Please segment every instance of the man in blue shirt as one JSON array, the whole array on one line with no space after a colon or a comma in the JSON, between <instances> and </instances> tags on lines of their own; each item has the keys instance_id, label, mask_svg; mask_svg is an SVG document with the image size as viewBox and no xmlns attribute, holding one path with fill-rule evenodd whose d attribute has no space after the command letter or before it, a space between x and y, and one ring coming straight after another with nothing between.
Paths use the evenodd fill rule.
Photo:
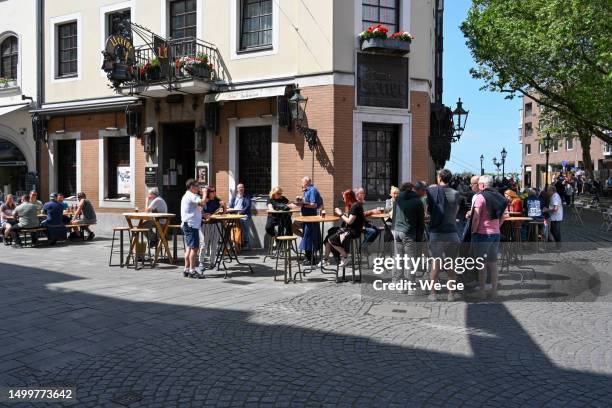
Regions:
<instances>
[{"instance_id":1,"label":"man in blue shirt","mask_svg":"<svg viewBox=\"0 0 612 408\"><path fill-rule=\"evenodd\" d=\"M233 209L239 209L238 214L246 215L246 218L240 220L243 240L243 250L250 250L251 248L249 233L249 226L251 215L251 196L245 193L245 188L244 184L240 183L236 187L236 194L230 199L229 207Z\"/></svg>"},{"instance_id":2,"label":"man in blue shirt","mask_svg":"<svg viewBox=\"0 0 612 408\"><path fill-rule=\"evenodd\" d=\"M306 254L304 264L311 264L316 265L318 260L314 259L314 254L321 246L321 232L318 223L304 223L302 239L300 243L300 249ZM307 216L318 215L318 209L323 210L323 201L318 190L313 186L311 178L307 176L302 178L303 200L298 205L301 209L301 214Z\"/></svg>"},{"instance_id":3,"label":"man in blue shirt","mask_svg":"<svg viewBox=\"0 0 612 408\"><path fill-rule=\"evenodd\" d=\"M67 230L64 224L63 208L62 204L57 201L57 194L53 193L50 196L50 201L44 204L42 208L43 213L46 214L47 218L41 222L41 226L47 228L47 235L52 245L58 240L62 240L66 239Z\"/></svg>"}]
</instances>

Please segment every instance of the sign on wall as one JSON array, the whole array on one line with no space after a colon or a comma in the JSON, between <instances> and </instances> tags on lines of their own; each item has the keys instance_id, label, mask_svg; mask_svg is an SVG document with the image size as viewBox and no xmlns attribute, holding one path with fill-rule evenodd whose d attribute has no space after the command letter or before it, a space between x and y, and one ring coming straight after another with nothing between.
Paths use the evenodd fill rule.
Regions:
<instances>
[{"instance_id":1,"label":"sign on wall","mask_svg":"<svg viewBox=\"0 0 612 408\"><path fill-rule=\"evenodd\" d=\"M131 195L131 172L129 166L117 166L117 195Z\"/></svg>"},{"instance_id":2,"label":"sign on wall","mask_svg":"<svg viewBox=\"0 0 612 408\"><path fill-rule=\"evenodd\" d=\"M391 108L408 109L409 95L409 59L400 57L380 54L364 53L358 53L357 58L358 73L357 78L357 105L362 106L382 107Z\"/></svg>"}]
</instances>

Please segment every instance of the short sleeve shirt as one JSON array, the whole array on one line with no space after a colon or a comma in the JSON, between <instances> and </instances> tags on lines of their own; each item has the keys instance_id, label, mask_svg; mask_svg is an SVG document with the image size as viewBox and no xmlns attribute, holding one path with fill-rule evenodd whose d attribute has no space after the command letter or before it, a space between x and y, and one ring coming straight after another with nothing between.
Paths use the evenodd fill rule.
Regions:
<instances>
[{"instance_id":1,"label":"short sleeve shirt","mask_svg":"<svg viewBox=\"0 0 612 408\"><path fill-rule=\"evenodd\" d=\"M476 232L479 234L492 235L500 233L500 226L499 219L490 219L488 211L486 204L486 200L482 194L477 194L474 199L474 209L478 208L480 213L479 224Z\"/></svg>"},{"instance_id":2,"label":"short sleeve shirt","mask_svg":"<svg viewBox=\"0 0 612 408\"><path fill-rule=\"evenodd\" d=\"M323 205L323 201L317 189L313 186L309 186L304 193L303 199L304 203L313 204L317 203L317 208L307 208L303 207L301 209L301 215L317 215L317 209Z\"/></svg>"},{"instance_id":3,"label":"short sleeve shirt","mask_svg":"<svg viewBox=\"0 0 612 408\"><path fill-rule=\"evenodd\" d=\"M554 193L551 198L550 203L550 208L557 206L558 208L556 212L551 212L550 215L550 221L562 221L563 219L563 207L560 195L558 193Z\"/></svg>"},{"instance_id":4,"label":"short sleeve shirt","mask_svg":"<svg viewBox=\"0 0 612 408\"><path fill-rule=\"evenodd\" d=\"M13 214L18 216L19 220L18 225L23 228L31 228L38 227L39 223L37 215L38 213L38 207L32 203L26 202L21 204L14 210Z\"/></svg>"},{"instance_id":5,"label":"short sleeve shirt","mask_svg":"<svg viewBox=\"0 0 612 408\"><path fill-rule=\"evenodd\" d=\"M348 214L349 216L353 215L356 217L352 224L348 225L348 228L350 228L354 237L358 237L361 233L362 230L365 223L365 217L364 210L362 204L357 202L357 203L352 204Z\"/></svg>"},{"instance_id":6,"label":"short sleeve shirt","mask_svg":"<svg viewBox=\"0 0 612 408\"><path fill-rule=\"evenodd\" d=\"M187 191L183 196L181 200L181 222L184 223L193 228L200 228L202 221L202 214L197 205L201 202L200 196L191 192L192 191Z\"/></svg>"},{"instance_id":7,"label":"short sleeve shirt","mask_svg":"<svg viewBox=\"0 0 612 408\"><path fill-rule=\"evenodd\" d=\"M45 203L43 207L43 212L47 214L47 219L46 221L48 226L59 226L63 225L63 210L64 212L63 206L59 203L55 201L50 201Z\"/></svg>"},{"instance_id":8,"label":"short sleeve shirt","mask_svg":"<svg viewBox=\"0 0 612 408\"><path fill-rule=\"evenodd\" d=\"M287 205L289 201L286 197L282 196L279 199L269 198L268 197L267 204L272 204L273 208L276 210L285 210Z\"/></svg>"}]
</instances>

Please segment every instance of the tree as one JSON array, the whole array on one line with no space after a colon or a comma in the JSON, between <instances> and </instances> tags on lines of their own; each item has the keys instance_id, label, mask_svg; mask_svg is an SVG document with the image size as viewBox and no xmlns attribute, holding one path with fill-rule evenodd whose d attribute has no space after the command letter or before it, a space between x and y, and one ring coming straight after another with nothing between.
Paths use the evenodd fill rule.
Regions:
<instances>
[{"instance_id":1,"label":"tree","mask_svg":"<svg viewBox=\"0 0 612 408\"><path fill-rule=\"evenodd\" d=\"M611 144L612 138L607 131L612 130L612 49L610 45L612 34L612 0L474 0L466 18L461 27L477 66L470 71L473 77L485 81L483 89L506 93L510 99L518 94L526 95L592 134Z\"/></svg>"}]
</instances>

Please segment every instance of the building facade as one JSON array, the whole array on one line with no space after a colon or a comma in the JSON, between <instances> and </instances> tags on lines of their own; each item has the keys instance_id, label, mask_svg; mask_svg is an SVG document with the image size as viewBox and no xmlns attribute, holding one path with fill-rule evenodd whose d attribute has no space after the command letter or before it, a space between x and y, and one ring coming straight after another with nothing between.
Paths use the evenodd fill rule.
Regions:
<instances>
[{"instance_id":1,"label":"building facade","mask_svg":"<svg viewBox=\"0 0 612 408\"><path fill-rule=\"evenodd\" d=\"M539 119L541 108L537 102L526 96L523 99L523 105L520 111L519 134L519 141L522 145L522 178L524 186L542 188L546 183L546 158L544 146L541 141L545 136L541 134ZM549 155L548 175L550 184L553 175L561 171L569 171L584 170L582 147L578 139L558 136L554 139ZM594 169L595 178L606 179L612 167L612 147L594 136L591 141L590 154Z\"/></svg>"},{"instance_id":2,"label":"building facade","mask_svg":"<svg viewBox=\"0 0 612 408\"><path fill-rule=\"evenodd\" d=\"M430 109L436 90L434 30L437 0L313 0L309 1L237 0L214 2L199 0L105 0L87 1L67 0L59 2L44 2L44 71L41 75L45 101L29 112L40 121L40 176L42 193L61 192L69 197L83 190L95 205L100 218L116 224L124 211L144 207L147 188L157 187L175 213L187 178L196 176L202 184L215 185L220 196L227 201L240 181L256 198L255 211L265 208L265 197L272 186L281 185L289 198L301 194L300 177L311 176L328 206L335 206L344 189L364 185L370 202L386 198L390 186L411 180L432 180L434 168L429 149ZM367 26L382 23L391 31L410 31L414 36L408 55L378 48L363 50L358 36ZM298 91L307 102L300 112L303 120L291 120L291 99ZM135 71L122 63L131 58L138 63Z\"/></svg>"},{"instance_id":3,"label":"building facade","mask_svg":"<svg viewBox=\"0 0 612 408\"><path fill-rule=\"evenodd\" d=\"M36 24L24 24L25 21L35 21L38 12L36 0L26 0L22 1L0 1L0 73L0 195L11 193L22 193L36 185L36 148L32 133L30 115L28 110L35 107L38 98L37 79L39 65L37 63L37 41Z\"/></svg>"}]
</instances>

